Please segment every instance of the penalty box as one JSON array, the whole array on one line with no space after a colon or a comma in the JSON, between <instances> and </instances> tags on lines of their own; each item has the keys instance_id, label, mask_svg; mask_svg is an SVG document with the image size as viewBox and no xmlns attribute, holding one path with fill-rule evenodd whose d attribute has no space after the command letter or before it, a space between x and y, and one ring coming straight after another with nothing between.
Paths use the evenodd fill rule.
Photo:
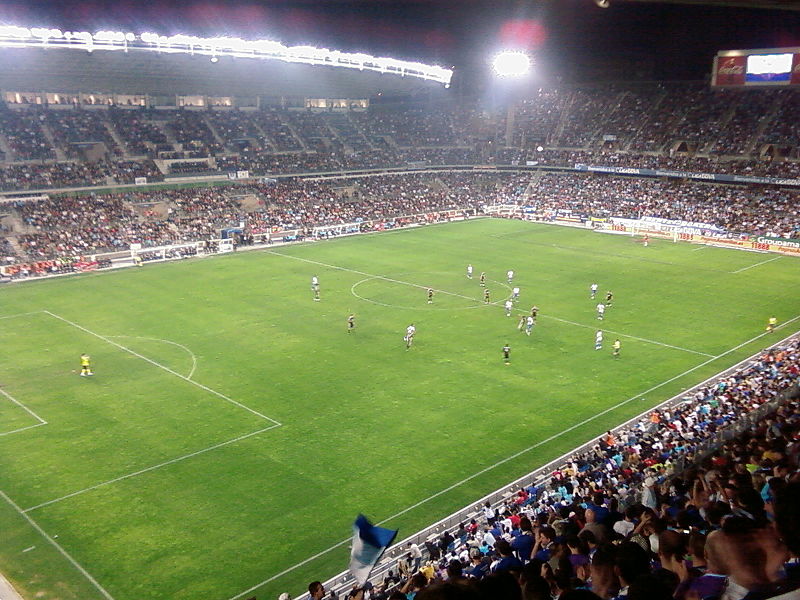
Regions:
<instances>
[{"instance_id":1,"label":"penalty box","mask_svg":"<svg viewBox=\"0 0 800 600\"><path fill-rule=\"evenodd\" d=\"M147 472L281 425L277 421L244 404L194 380L173 369L179 361L167 356L173 366L151 357L156 347L150 344L147 356L134 347L135 339L106 337L55 313L45 311L3 320L0 334L0 412L0 433L14 433L0 437L0 458L7 466L0 478L0 484L22 507L35 507L139 473ZM78 377L80 353L90 354L96 376Z\"/></svg>"}]
</instances>

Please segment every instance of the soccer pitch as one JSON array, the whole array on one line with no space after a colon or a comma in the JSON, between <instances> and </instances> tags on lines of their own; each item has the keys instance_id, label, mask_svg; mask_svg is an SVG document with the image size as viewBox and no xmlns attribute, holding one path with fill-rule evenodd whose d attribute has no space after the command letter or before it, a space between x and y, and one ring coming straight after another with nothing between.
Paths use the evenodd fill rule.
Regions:
<instances>
[{"instance_id":1,"label":"soccer pitch","mask_svg":"<svg viewBox=\"0 0 800 600\"><path fill-rule=\"evenodd\" d=\"M657 241L646 248L627 237L507 220L484 219L223 256L9 286L0 290L0 465L0 569L32 598L219 600L300 592L312 579L323 579L346 568L351 523L358 512L399 529L402 538L800 328L800 259ZM522 296L511 318L501 306L510 294L505 271L513 268ZM517 330L518 317L535 303L541 309L531 337ZM595 305L608 289L615 296L603 322L596 319ZM78 377L80 353L91 354L95 377ZM418 328L413 347L407 351L402 338L410 322ZM485 304L477 276L485 270L492 304ZM314 302L310 277L320 278L321 301ZM594 351L596 328L605 329L605 347ZM766 320L774 314L782 327L765 335ZM613 359L610 345L619 337L622 357ZM511 363L505 366L500 348L510 343ZM599 283L598 301L589 299L589 284ZM348 314L355 313L356 331L347 334ZM468 262L475 266L474 279L465 277ZM427 287L435 289L432 305L427 303Z\"/></svg>"}]
</instances>

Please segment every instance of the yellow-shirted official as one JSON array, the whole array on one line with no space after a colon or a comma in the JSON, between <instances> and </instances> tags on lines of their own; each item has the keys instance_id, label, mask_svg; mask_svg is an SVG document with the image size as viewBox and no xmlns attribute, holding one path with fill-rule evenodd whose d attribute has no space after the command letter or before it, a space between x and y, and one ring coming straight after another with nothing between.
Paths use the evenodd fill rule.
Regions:
<instances>
[{"instance_id":1,"label":"yellow-shirted official","mask_svg":"<svg viewBox=\"0 0 800 600\"><path fill-rule=\"evenodd\" d=\"M90 356L85 353L83 353L80 358L81 370L80 376L90 376L94 374L91 370L91 361Z\"/></svg>"}]
</instances>

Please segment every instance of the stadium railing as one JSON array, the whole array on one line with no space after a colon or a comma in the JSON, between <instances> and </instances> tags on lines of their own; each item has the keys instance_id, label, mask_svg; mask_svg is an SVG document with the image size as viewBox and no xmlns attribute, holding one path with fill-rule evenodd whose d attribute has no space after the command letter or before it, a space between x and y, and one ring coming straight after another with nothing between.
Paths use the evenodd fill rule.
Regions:
<instances>
[{"instance_id":1,"label":"stadium railing","mask_svg":"<svg viewBox=\"0 0 800 600\"><path fill-rule=\"evenodd\" d=\"M422 550L424 542L436 540L447 531L454 533L460 524L475 518L480 520L483 506L488 501L494 509L501 508L517 489L533 486L542 486L554 471L567 466L566 461L575 455L586 452L598 443L594 437L588 441L520 478L495 490L469 505L389 547L382 559L372 572L370 582L377 586L391 569L397 575L397 563L408 551L408 545L415 542ZM753 411L745 414L712 437L698 445L695 462L712 453L724 444L776 411L789 399L797 395L800 386L795 385ZM611 430L616 435L640 421L655 410L667 409L687 401L690 396L701 388L726 377L757 359L764 351L760 351L663 402L644 411ZM347 594L353 588L354 580L347 570L324 582L325 589L337 595ZM778 347L799 336L796 332L769 346ZM310 596L305 592L295 600L310 600ZM689 465L676 464L676 473ZM605 414L608 410L597 415Z\"/></svg>"}]
</instances>

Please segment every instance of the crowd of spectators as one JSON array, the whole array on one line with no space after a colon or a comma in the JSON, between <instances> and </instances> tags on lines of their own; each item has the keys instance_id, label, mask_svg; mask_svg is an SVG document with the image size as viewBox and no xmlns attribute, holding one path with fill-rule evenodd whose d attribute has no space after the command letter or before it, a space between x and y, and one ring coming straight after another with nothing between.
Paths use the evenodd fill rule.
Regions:
<instances>
[{"instance_id":1,"label":"crowd of spectators","mask_svg":"<svg viewBox=\"0 0 800 600\"><path fill-rule=\"evenodd\" d=\"M6 160L22 161L27 160L45 160L55 158L54 151L44 135L41 124L45 118L43 113L38 110L12 111L6 108L0 108L0 129L7 142L11 155L6 157Z\"/></svg>"},{"instance_id":2,"label":"crowd of spectators","mask_svg":"<svg viewBox=\"0 0 800 600\"><path fill-rule=\"evenodd\" d=\"M790 238L800 237L800 191L766 185L730 186L593 174L546 173L536 178L526 173L509 173L488 171L413 173L316 180L292 178L266 183L159 191L56 197L47 200L18 202L11 205L29 229L17 238L29 257L39 259L79 253L95 253L126 248L132 242L148 246L217 238L223 228L242 228L254 234L286 230L310 230L316 227L388 219L427 212L467 208L480 212L485 205L526 203L546 221L566 212L584 217L655 217L703 223L731 234L762 235ZM135 204L164 205L164 211L135 211ZM255 201L245 205L239 199L249 194Z\"/></svg>"},{"instance_id":3,"label":"crowd of spectators","mask_svg":"<svg viewBox=\"0 0 800 600\"><path fill-rule=\"evenodd\" d=\"M98 114L93 110L77 109L73 110L49 110L44 112L47 124L52 132L56 144L63 149L69 158L80 158L78 150L81 144L100 143L105 144L107 153L112 156L121 156L123 151L116 142L106 126L105 112Z\"/></svg>"},{"instance_id":4,"label":"crowd of spectators","mask_svg":"<svg viewBox=\"0 0 800 600\"><path fill-rule=\"evenodd\" d=\"M216 138L204 119L204 114L198 111L182 110L174 111L166 125L178 143L182 145L183 151L195 153L196 157L211 156L224 152L224 147Z\"/></svg>"},{"instance_id":5,"label":"crowd of spectators","mask_svg":"<svg viewBox=\"0 0 800 600\"><path fill-rule=\"evenodd\" d=\"M162 128L155 119L155 111L140 109L133 110L129 109L119 109L112 107L107 114L114 128L126 145L129 154L133 156L147 156L154 157L157 149L164 146L169 142Z\"/></svg>"},{"instance_id":6,"label":"crowd of spectators","mask_svg":"<svg viewBox=\"0 0 800 600\"><path fill-rule=\"evenodd\" d=\"M473 174L470 179L476 184L470 187L462 175L436 177L420 174L319 181L296 179L228 188L217 187L62 197L14 202L8 206L19 216L28 231L18 236L18 242L32 261L68 255L101 253L128 248L131 243L139 243L146 247L201 240L217 239L222 229L244 227L247 234L299 230L306 232L316 227L350 223L389 220L409 215L467 207L477 209L488 199L503 195L502 202L513 202L518 200L506 177L494 174ZM133 208L141 204L166 206L164 213L153 210L138 211ZM257 200L246 208L238 199L247 195Z\"/></svg>"},{"instance_id":7,"label":"crowd of spectators","mask_svg":"<svg viewBox=\"0 0 800 600\"><path fill-rule=\"evenodd\" d=\"M604 435L588 450L575 453L538 484L519 489L498 506L488 502L476 509L474 517L420 545L408 543L395 567L378 582L353 591L347 596L372 600L444 599L461 600L738 600L795 599L800 597L800 399L800 338L770 349L739 369L686 395L678 404L655 410L627 427ZM721 435L735 430L741 419L771 403L767 416L721 443ZM310 598L321 598L319 581L309 585Z\"/></svg>"},{"instance_id":8,"label":"crowd of spectators","mask_svg":"<svg viewBox=\"0 0 800 600\"><path fill-rule=\"evenodd\" d=\"M750 90L738 93L692 84L619 85L542 88L510 107L446 106L377 106L357 112L263 109L171 110L107 108L1 108L0 113L0 141L8 165L0 171L0 185L5 189L94 185L146 176L152 179L161 175L150 158L204 159L217 157L217 171L246 170L255 174L295 173L423 164L522 164L526 161L559 166L581 161L639 168L662 167L704 172L781 177L800 177L800 133L793 117L800 102L800 92L793 90ZM108 154L99 157L91 143L103 143ZM125 169L115 169L124 159ZM63 163L51 163L58 156Z\"/></svg>"},{"instance_id":9,"label":"crowd of spectators","mask_svg":"<svg viewBox=\"0 0 800 600\"><path fill-rule=\"evenodd\" d=\"M586 175L549 173L538 179L530 201L544 215L554 215L559 211L567 211L588 216L639 218L646 216L706 223L735 234L763 235L792 238L800 235L800 191L766 186L729 186L590 174Z\"/></svg>"},{"instance_id":10,"label":"crowd of spectators","mask_svg":"<svg viewBox=\"0 0 800 600\"><path fill-rule=\"evenodd\" d=\"M58 162L15 164L0 167L0 190L29 190L65 187L81 187L102 186L112 184L127 184L134 183L136 177L147 177L149 181L160 181L164 176L151 159L138 161L118 159L92 162Z\"/></svg>"}]
</instances>

